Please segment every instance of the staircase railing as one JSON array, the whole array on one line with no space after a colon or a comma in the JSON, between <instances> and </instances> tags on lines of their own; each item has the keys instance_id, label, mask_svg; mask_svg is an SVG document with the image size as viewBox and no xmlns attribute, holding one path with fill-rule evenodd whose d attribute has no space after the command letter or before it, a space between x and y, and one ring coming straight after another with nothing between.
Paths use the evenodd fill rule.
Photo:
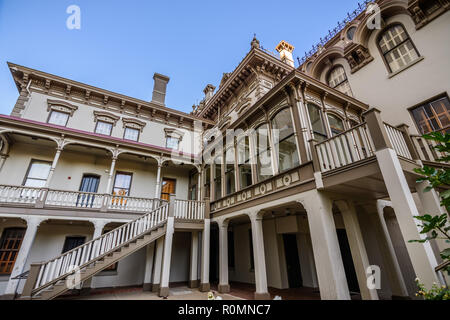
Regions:
<instances>
[{"instance_id":1,"label":"staircase railing","mask_svg":"<svg viewBox=\"0 0 450 320\"><path fill-rule=\"evenodd\" d=\"M74 273L76 269L81 270L111 253L119 247L124 245L145 234L163 224L167 220L169 212L169 202L133 221L125 224L105 234L59 256L49 261L38 264L32 264L27 282L23 291L24 296L28 295L32 296L46 288L52 285Z\"/></svg>"}]
</instances>

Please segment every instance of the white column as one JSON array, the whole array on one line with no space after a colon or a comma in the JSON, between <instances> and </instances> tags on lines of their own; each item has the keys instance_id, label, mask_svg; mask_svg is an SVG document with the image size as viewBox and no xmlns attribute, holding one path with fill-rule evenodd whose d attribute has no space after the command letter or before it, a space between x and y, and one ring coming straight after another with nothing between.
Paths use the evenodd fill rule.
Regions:
<instances>
[{"instance_id":1,"label":"white column","mask_svg":"<svg viewBox=\"0 0 450 320\"><path fill-rule=\"evenodd\" d=\"M52 178L59 159L62 151L62 147L58 147L51 166L44 188L48 188L50 184Z\"/></svg>"},{"instance_id":2,"label":"white column","mask_svg":"<svg viewBox=\"0 0 450 320\"><path fill-rule=\"evenodd\" d=\"M379 200L376 205L367 205L363 207L369 216L378 241L377 241L380 251L390 284L392 295L399 298L408 297L408 293L397 257L384 219L383 209L387 202Z\"/></svg>"},{"instance_id":3,"label":"white column","mask_svg":"<svg viewBox=\"0 0 450 320\"><path fill-rule=\"evenodd\" d=\"M94 225L94 231L92 239L95 239L101 236L103 233L104 226L109 222L105 221L99 220L95 220L90 222Z\"/></svg>"},{"instance_id":4,"label":"white column","mask_svg":"<svg viewBox=\"0 0 450 320\"><path fill-rule=\"evenodd\" d=\"M165 235L163 256L162 261L161 282L159 294L160 297L167 297L169 294L169 282L171 263L172 245L174 230L174 217L170 215L170 208L169 211L169 216L166 223L166 231ZM171 201L169 205L171 206L175 204Z\"/></svg>"},{"instance_id":5,"label":"white column","mask_svg":"<svg viewBox=\"0 0 450 320\"><path fill-rule=\"evenodd\" d=\"M46 219L34 217L26 218L27 224L27 228L17 257L4 294L6 297L10 297L14 298L17 288L19 281L18 279L13 279L24 272L24 268L37 232L39 225Z\"/></svg>"},{"instance_id":6,"label":"white column","mask_svg":"<svg viewBox=\"0 0 450 320\"><path fill-rule=\"evenodd\" d=\"M347 201L335 201L342 215L347 236L356 273L362 299L365 300L378 300L378 295L376 289L369 289L367 285L367 275L366 273L367 269L370 265L364 242L356 212L353 204L352 204Z\"/></svg>"},{"instance_id":7,"label":"white column","mask_svg":"<svg viewBox=\"0 0 450 320\"><path fill-rule=\"evenodd\" d=\"M423 181L425 182L417 183L415 187L416 191L421 203L423 211L422 214L439 215L446 213L446 209L440 204L440 198L436 190L432 189L427 192L423 190L431 184L427 181ZM442 239L437 239L433 241L435 241L438 248L440 252L446 249L449 245Z\"/></svg>"},{"instance_id":8,"label":"white column","mask_svg":"<svg viewBox=\"0 0 450 320\"><path fill-rule=\"evenodd\" d=\"M254 295L256 300L263 300L270 299L270 294L268 293L267 282L266 266L265 261L264 242L262 224L262 217L258 216L257 212L250 214L252 234L253 249L254 259L255 279L256 291Z\"/></svg>"},{"instance_id":9,"label":"white column","mask_svg":"<svg viewBox=\"0 0 450 320\"><path fill-rule=\"evenodd\" d=\"M204 228L202 234L202 244L201 267L201 278L200 291L205 292L210 290L209 275L210 252L210 220L208 217L204 222Z\"/></svg>"},{"instance_id":10,"label":"white column","mask_svg":"<svg viewBox=\"0 0 450 320\"><path fill-rule=\"evenodd\" d=\"M315 264L310 235L305 233L298 233L297 236L297 242L300 261L301 273L304 287L318 288L318 283Z\"/></svg>"},{"instance_id":11,"label":"white column","mask_svg":"<svg viewBox=\"0 0 450 320\"><path fill-rule=\"evenodd\" d=\"M109 194L113 191L111 191L112 181L114 174L115 167L117 159L117 156L113 156L109 172L107 185L105 190L105 194Z\"/></svg>"},{"instance_id":12,"label":"white column","mask_svg":"<svg viewBox=\"0 0 450 320\"><path fill-rule=\"evenodd\" d=\"M375 152L381 172L389 194L402 235L416 275L427 288L431 288L434 282L439 283L440 281L433 269L438 265L436 258L429 242L423 244L417 243L409 243L410 240L425 238L426 235L419 234L417 227L418 222L412 216L420 216L418 212L400 163L395 151L389 148L386 148Z\"/></svg>"},{"instance_id":13,"label":"white column","mask_svg":"<svg viewBox=\"0 0 450 320\"><path fill-rule=\"evenodd\" d=\"M199 233L198 231L195 231L191 232L191 241L190 262L190 270L189 287L192 288L196 288L199 286L198 275L198 261L199 239Z\"/></svg>"},{"instance_id":14,"label":"white column","mask_svg":"<svg viewBox=\"0 0 450 320\"><path fill-rule=\"evenodd\" d=\"M308 220L317 272L321 298L323 300L349 300L350 296L336 231L332 210L332 202L324 195L319 191L313 190L303 194L302 203L307 212Z\"/></svg>"},{"instance_id":15,"label":"white column","mask_svg":"<svg viewBox=\"0 0 450 320\"><path fill-rule=\"evenodd\" d=\"M151 291L152 289L152 281L153 261L155 245L155 241L146 246L146 259L145 270L144 281L143 290L146 291Z\"/></svg>"},{"instance_id":16,"label":"white column","mask_svg":"<svg viewBox=\"0 0 450 320\"><path fill-rule=\"evenodd\" d=\"M218 220L219 234L219 282L218 291L221 293L226 293L230 292L229 280L228 273L228 221Z\"/></svg>"},{"instance_id":17,"label":"white column","mask_svg":"<svg viewBox=\"0 0 450 320\"><path fill-rule=\"evenodd\" d=\"M159 164L158 162L157 175L156 180L155 193L155 197L156 199L160 198L160 194L161 178L161 174L162 164Z\"/></svg>"},{"instance_id":18,"label":"white column","mask_svg":"<svg viewBox=\"0 0 450 320\"><path fill-rule=\"evenodd\" d=\"M164 248L164 237L162 237L156 240L156 248L155 261L153 271L153 276L152 291L155 292L159 292L160 286L161 272L162 264L162 260Z\"/></svg>"}]
</instances>

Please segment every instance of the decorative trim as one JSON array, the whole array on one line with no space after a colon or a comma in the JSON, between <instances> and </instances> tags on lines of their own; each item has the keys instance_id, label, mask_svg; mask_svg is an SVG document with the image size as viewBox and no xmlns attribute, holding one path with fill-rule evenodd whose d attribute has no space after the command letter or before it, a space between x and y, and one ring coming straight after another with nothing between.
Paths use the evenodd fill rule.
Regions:
<instances>
[{"instance_id":1,"label":"decorative trim","mask_svg":"<svg viewBox=\"0 0 450 320\"><path fill-rule=\"evenodd\" d=\"M136 119L130 118L122 118L123 125L123 129L127 127L140 130L141 133L146 125L146 123L142 121Z\"/></svg>"},{"instance_id":2,"label":"decorative trim","mask_svg":"<svg viewBox=\"0 0 450 320\"><path fill-rule=\"evenodd\" d=\"M168 137L176 138L179 139L180 143L182 141L184 134L184 133L179 130L171 128L164 128L165 135L166 139Z\"/></svg>"},{"instance_id":3,"label":"decorative trim","mask_svg":"<svg viewBox=\"0 0 450 320\"><path fill-rule=\"evenodd\" d=\"M110 123L112 123L114 127L120 118L121 117L114 115L114 114L103 111L93 111L94 115L94 122L97 122L98 120Z\"/></svg>"},{"instance_id":4,"label":"decorative trim","mask_svg":"<svg viewBox=\"0 0 450 320\"><path fill-rule=\"evenodd\" d=\"M47 105L48 103L47 111L56 111L68 113L71 117L73 114L78 108L77 106L67 103L66 101L56 100L47 99Z\"/></svg>"}]
</instances>

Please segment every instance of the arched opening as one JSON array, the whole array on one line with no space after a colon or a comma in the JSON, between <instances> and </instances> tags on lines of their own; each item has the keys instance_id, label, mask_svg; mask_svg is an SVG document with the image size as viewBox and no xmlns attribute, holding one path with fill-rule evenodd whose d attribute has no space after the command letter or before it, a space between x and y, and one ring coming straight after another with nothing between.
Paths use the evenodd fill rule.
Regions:
<instances>
[{"instance_id":1,"label":"arched opening","mask_svg":"<svg viewBox=\"0 0 450 320\"><path fill-rule=\"evenodd\" d=\"M353 96L351 88L345 71L344 67L340 65L337 65L330 70L327 77L327 84L331 87L349 96Z\"/></svg>"}]
</instances>

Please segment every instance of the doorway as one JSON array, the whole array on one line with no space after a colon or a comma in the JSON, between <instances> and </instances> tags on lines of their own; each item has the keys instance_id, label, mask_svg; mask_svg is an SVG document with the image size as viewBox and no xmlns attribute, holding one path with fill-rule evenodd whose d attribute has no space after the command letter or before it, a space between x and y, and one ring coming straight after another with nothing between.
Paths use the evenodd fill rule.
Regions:
<instances>
[{"instance_id":1,"label":"doorway","mask_svg":"<svg viewBox=\"0 0 450 320\"><path fill-rule=\"evenodd\" d=\"M98 192L98 189L100 178L98 175L86 174L87 175L83 175L79 190L80 192L93 193L91 194L82 194L77 197L77 201L76 206L79 207L79 206L84 207L92 207L94 202L95 196L93 194Z\"/></svg>"},{"instance_id":2,"label":"doorway","mask_svg":"<svg viewBox=\"0 0 450 320\"><path fill-rule=\"evenodd\" d=\"M161 199L164 200L168 201L170 200L170 196L171 194L175 194L176 181L177 180L173 179L164 178L162 182L161 193Z\"/></svg>"},{"instance_id":3,"label":"doorway","mask_svg":"<svg viewBox=\"0 0 450 320\"><path fill-rule=\"evenodd\" d=\"M337 229L337 234L343 263L348 285L350 292L360 292L357 278L350 247L345 229Z\"/></svg>"},{"instance_id":4,"label":"doorway","mask_svg":"<svg viewBox=\"0 0 450 320\"><path fill-rule=\"evenodd\" d=\"M298 288L303 286L303 282L302 280L300 263L298 251L297 240L296 234L283 234L283 239L285 254L287 272L288 278L289 288Z\"/></svg>"}]
</instances>

